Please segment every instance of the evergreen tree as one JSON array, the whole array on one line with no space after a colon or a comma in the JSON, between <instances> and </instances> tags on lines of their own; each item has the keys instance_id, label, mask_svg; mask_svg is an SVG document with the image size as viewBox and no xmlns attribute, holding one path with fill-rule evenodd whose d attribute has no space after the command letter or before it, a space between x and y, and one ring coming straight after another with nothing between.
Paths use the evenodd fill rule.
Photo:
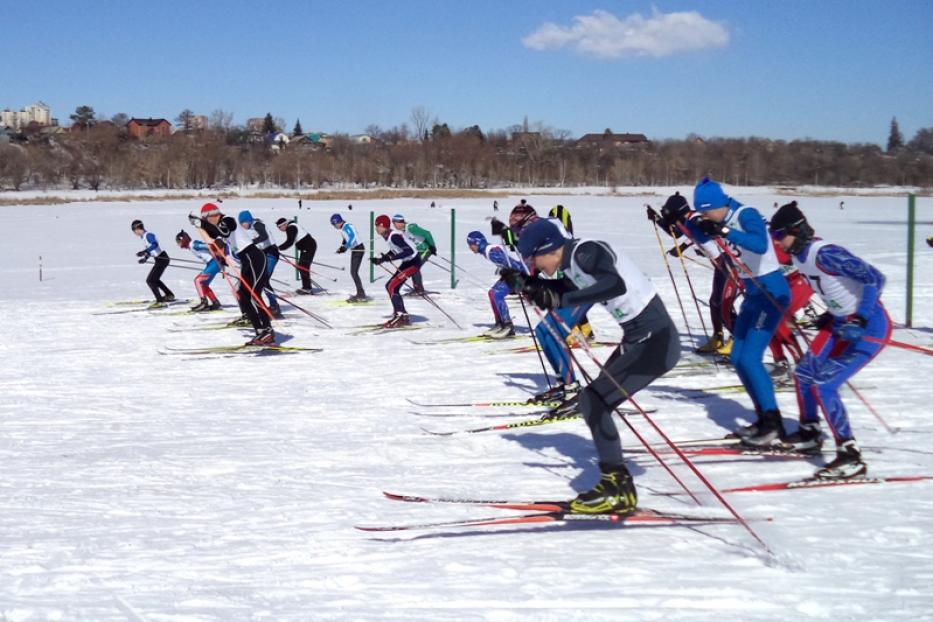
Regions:
<instances>
[{"instance_id":1,"label":"evergreen tree","mask_svg":"<svg viewBox=\"0 0 933 622\"><path fill-rule=\"evenodd\" d=\"M292 137L296 137L301 135L303 134L303 130L300 123L300 119L297 119L294 127L292 131Z\"/></svg>"},{"instance_id":2,"label":"evergreen tree","mask_svg":"<svg viewBox=\"0 0 933 622\"><path fill-rule=\"evenodd\" d=\"M73 121L75 125L81 128L86 129L95 123L95 112L93 108L89 106L78 106L76 109L74 114L70 115L71 120Z\"/></svg>"},{"instance_id":3,"label":"evergreen tree","mask_svg":"<svg viewBox=\"0 0 933 622\"><path fill-rule=\"evenodd\" d=\"M177 125L185 134L189 134L193 130L194 120L194 112L187 108L179 113L175 120Z\"/></svg>"},{"instance_id":4,"label":"evergreen tree","mask_svg":"<svg viewBox=\"0 0 933 622\"><path fill-rule=\"evenodd\" d=\"M905 144L897 122L896 117L891 120L891 122L889 135L887 143L887 153L893 154L901 150Z\"/></svg>"},{"instance_id":5,"label":"evergreen tree","mask_svg":"<svg viewBox=\"0 0 933 622\"><path fill-rule=\"evenodd\" d=\"M910 150L924 153L929 155L933 155L933 127L919 129L913 139L909 142L907 146Z\"/></svg>"},{"instance_id":6,"label":"evergreen tree","mask_svg":"<svg viewBox=\"0 0 933 622\"><path fill-rule=\"evenodd\" d=\"M278 130L271 114L272 113L268 113L264 118L262 130L263 134L267 134L276 133Z\"/></svg>"}]
</instances>

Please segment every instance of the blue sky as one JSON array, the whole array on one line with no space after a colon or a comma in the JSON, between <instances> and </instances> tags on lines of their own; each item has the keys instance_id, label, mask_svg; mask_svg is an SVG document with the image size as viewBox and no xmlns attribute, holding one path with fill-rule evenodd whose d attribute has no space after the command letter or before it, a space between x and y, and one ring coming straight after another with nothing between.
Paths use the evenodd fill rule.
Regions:
<instances>
[{"instance_id":1,"label":"blue sky","mask_svg":"<svg viewBox=\"0 0 933 622\"><path fill-rule=\"evenodd\" d=\"M271 112L291 127L299 117L305 130L360 132L370 123L386 128L409 121L412 107L422 106L455 129L475 124L486 130L539 121L577 136L591 131L643 132L653 139L681 138L692 132L704 136L757 136L885 143L891 118L896 117L907 140L920 128L933 126L933 1L925 0L636 1L521 0L273 1L44 1L41 5L0 0L4 15L15 15L0 38L0 108L17 109L41 99L64 124L77 105L88 104L100 113L175 118L184 107L205 115L218 108L234 113L235 123Z\"/></svg>"}]
</instances>

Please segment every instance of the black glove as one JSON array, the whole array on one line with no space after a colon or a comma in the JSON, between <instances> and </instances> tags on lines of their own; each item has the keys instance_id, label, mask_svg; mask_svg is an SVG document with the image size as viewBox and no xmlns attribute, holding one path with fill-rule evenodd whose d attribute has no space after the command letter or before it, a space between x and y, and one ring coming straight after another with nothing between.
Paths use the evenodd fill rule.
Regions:
<instances>
[{"instance_id":1,"label":"black glove","mask_svg":"<svg viewBox=\"0 0 933 622\"><path fill-rule=\"evenodd\" d=\"M689 243L682 243L681 245L676 245L667 251L667 254L673 257L678 257L683 254L683 253L689 245Z\"/></svg>"},{"instance_id":2,"label":"black glove","mask_svg":"<svg viewBox=\"0 0 933 622\"><path fill-rule=\"evenodd\" d=\"M506 231L507 227L504 223L495 218L491 219L491 231L492 235L501 236Z\"/></svg>"},{"instance_id":3,"label":"black glove","mask_svg":"<svg viewBox=\"0 0 933 622\"><path fill-rule=\"evenodd\" d=\"M532 277L526 280L522 288L522 293L541 309L548 310L559 307L561 296L555 291L549 288L547 284L540 279Z\"/></svg>"},{"instance_id":4,"label":"black glove","mask_svg":"<svg viewBox=\"0 0 933 622\"><path fill-rule=\"evenodd\" d=\"M699 219L696 223L697 228L706 235L712 237L720 237L725 236L729 229L722 224L708 219Z\"/></svg>"},{"instance_id":5,"label":"black glove","mask_svg":"<svg viewBox=\"0 0 933 622\"><path fill-rule=\"evenodd\" d=\"M200 228L202 223L201 218L198 216L193 214L189 214L188 217L189 222L194 226Z\"/></svg>"},{"instance_id":6,"label":"black glove","mask_svg":"<svg viewBox=\"0 0 933 622\"><path fill-rule=\"evenodd\" d=\"M433 255L437 255L437 250L436 246L432 245L429 245L427 251L428 249L429 256Z\"/></svg>"},{"instance_id":7,"label":"black glove","mask_svg":"<svg viewBox=\"0 0 933 622\"><path fill-rule=\"evenodd\" d=\"M661 217L650 205L646 205L646 211L648 220L653 222L657 224L661 222Z\"/></svg>"},{"instance_id":8,"label":"black glove","mask_svg":"<svg viewBox=\"0 0 933 622\"><path fill-rule=\"evenodd\" d=\"M514 290L519 291L523 288L526 278L527 278L525 274L519 270L508 268L504 268L499 271L500 278Z\"/></svg>"},{"instance_id":9,"label":"black glove","mask_svg":"<svg viewBox=\"0 0 933 622\"><path fill-rule=\"evenodd\" d=\"M336 253L339 254L345 253L347 249L345 246L342 246L337 249Z\"/></svg>"},{"instance_id":10,"label":"black glove","mask_svg":"<svg viewBox=\"0 0 933 622\"><path fill-rule=\"evenodd\" d=\"M145 250L143 250L136 253L136 255L137 257L141 257L148 256L148 252Z\"/></svg>"},{"instance_id":11,"label":"black glove","mask_svg":"<svg viewBox=\"0 0 933 622\"><path fill-rule=\"evenodd\" d=\"M390 257L385 252L378 257L370 258L371 263L375 265L380 265L385 262L390 260Z\"/></svg>"},{"instance_id":12,"label":"black glove","mask_svg":"<svg viewBox=\"0 0 933 622\"><path fill-rule=\"evenodd\" d=\"M834 317L829 311L823 313L816 318L813 323L814 329L821 330L831 325L833 321Z\"/></svg>"},{"instance_id":13,"label":"black glove","mask_svg":"<svg viewBox=\"0 0 933 622\"><path fill-rule=\"evenodd\" d=\"M147 262L148 259L148 255L144 255L146 256L142 256L138 261L138 263L142 264Z\"/></svg>"}]
</instances>

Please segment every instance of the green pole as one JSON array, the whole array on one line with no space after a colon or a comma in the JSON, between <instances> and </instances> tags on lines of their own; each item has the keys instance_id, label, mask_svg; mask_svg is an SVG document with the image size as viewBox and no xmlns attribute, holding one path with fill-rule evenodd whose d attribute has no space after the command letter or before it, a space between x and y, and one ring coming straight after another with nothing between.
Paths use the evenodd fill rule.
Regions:
<instances>
[{"instance_id":1,"label":"green pole","mask_svg":"<svg viewBox=\"0 0 933 622\"><path fill-rule=\"evenodd\" d=\"M375 216L373 210L370 213L370 259L375 257L374 247L375 241L375 223L374 225ZM370 283L374 283L375 279L375 273L374 264L370 261L369 273L370 271Z\"/></svg>"},{"instance_id":2,"label":"green pole","mask_svg":"<svg viewBox=\"0 0 933 622\"><path fill-rule=\"evenodd\" d=\"M908 229L907 252L906 315L905 325L912 328L913 289L915 244L914 246L916 221L916 194L909 194L908 201Z\"/></svg>"},{"instance_id":3,"label":"green pole","mask_svg":"<svg viewBox=\"0 0 933 622\"><path fill-rule=\"evenodd\" d=\"M457 284L455 276L456 265L455 260L456 236L455 227L456 229L456 212L455 208L451 208L450 212L451 214L451 224L450 228L451 232L450 268L451 280L451 289L455 289Z\"/></svg>"}]
</instances>

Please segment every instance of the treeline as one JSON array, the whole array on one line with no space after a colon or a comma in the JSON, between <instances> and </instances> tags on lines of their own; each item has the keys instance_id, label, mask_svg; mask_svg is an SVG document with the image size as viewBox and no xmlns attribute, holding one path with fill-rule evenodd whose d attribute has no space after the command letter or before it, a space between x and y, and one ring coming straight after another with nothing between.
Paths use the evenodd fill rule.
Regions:
<instances>
[{"instance_id":1,"label":"treeline","mask_svg":"<svg viewBox=\"0 0 933 622\"><path fill-rule=\"evenodd\" d=\"M496 131L485 134L475 126L457 132L438 124L412 138L397 129L370 132L372 143L362 144L345 135L328 136L326 147L300 138L286 146L272 145L268 139L235 127L201 131L178 132L166 138L131 141L117 125L107 124L32 140L0 144L0 188L181 189L197 189L242 186L313 188L333 186L419 188L473 188L523 186L668 186L692 184L705 174L734 185L814 185L845 186L904 185L933 187L933 128L923 129L912 140L884 150L878 145L805 140L784 141L759 138L688 138L621 147L582 144L561 133Z\"/></svg>"}]
</instances>

